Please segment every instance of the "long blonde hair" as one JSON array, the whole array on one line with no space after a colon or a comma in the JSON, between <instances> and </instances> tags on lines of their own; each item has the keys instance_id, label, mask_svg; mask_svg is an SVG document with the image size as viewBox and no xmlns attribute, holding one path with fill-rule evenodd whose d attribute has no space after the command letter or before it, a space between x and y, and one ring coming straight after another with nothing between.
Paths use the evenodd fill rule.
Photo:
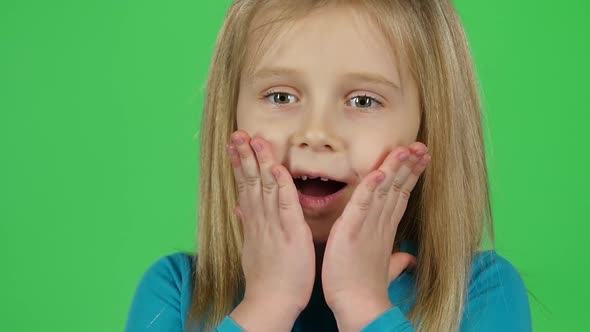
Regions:
<instances>
[{"instance_id":1,"label":"long blonde hair","mask_svg":"<svg viewBox=\"0 0 590 332\"><path fill-rule=\"evenodd\" d=\"M231 211L238 202L233 174L224 148L236 126L236 110L241 72L245 69L251 35L256 27L264 36L276 30L276 24L286 24L317 8L335 3L352 5L361 9L381 28L395 50L408 61L413 77L418 84L422 120L417 139L429 147L432 161L412 192L406 211L398 229L395 242L407 240L417 243L416 301L408 316L417 331L457 331L460 325L474 254L481 249L486 231L493 249L494 242L492 215L482 126L483 122L477 82L464 29L450 0L297 0L235 0L229 9L215 47L208 79L200 139L201 146L198 215L199 220L198 253L192 299L188 321L197 321L208 330L213 329L236 306L245 284L240 258L242 239L240 224ZM274 9L272 19L257 27L251 26L256 14Z\"/></svg>"}]
</instances>

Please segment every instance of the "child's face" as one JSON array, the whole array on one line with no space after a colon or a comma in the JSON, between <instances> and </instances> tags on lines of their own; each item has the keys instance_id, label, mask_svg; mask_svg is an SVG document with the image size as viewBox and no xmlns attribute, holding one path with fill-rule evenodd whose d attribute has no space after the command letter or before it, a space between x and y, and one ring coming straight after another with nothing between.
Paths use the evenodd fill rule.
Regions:
<instances>
[{"instance_id":1,"label":"child's face","mask_svg":"<svg viewBox=\"0 0 590 332\"><path fill-rule=\"evenodd\" d=\"M400 67L396 66L390 46L378 28L348 7L336 8L332 7L316 11L280 32L265 55L254 61L253 75L242 75L237 110L237 126L251 135L262 137L272 144L276 161L284 165L291 173L298 171L319 172L335 179L346 179L347 186L335 204L320 210L304 209L304 214L316 241L325 241L333 224L343 211L355 188L365 175L379 167L388 153L398 146L412 144L416 139L420 123L419 100L416 85L410 76L406 62L399 58Z\"/></svg>"}]
</instances>

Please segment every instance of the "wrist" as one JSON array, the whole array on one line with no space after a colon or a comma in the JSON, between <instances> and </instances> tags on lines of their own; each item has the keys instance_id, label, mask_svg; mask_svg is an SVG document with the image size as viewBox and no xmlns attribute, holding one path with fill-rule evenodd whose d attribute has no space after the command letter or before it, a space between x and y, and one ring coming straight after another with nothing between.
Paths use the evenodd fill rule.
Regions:
<instances>
[{"instance_id":1,"label":"wrist","mask_svg":"<svg viewBox=\"0 0 590 332\"><path fill-rule=\"evenodd\" d=\"M291 331L294 323L301 311L291 307L281 301L269 298L257 299L245 299L231 312L230 316L234 322L240 326L245 332L254 331Z\"/></svg>"},{"instance_id":2,"label":"wrist","mask_svg":"<svg viewBox=\"0 0 590 332\"><path fill-rule=\"evenodd\" d=\"M347 306L339 309L339 311L333 311L337 322L339 332L340 331L345 332L360 331L373 321L392 308L394 308L388 298L387 300L383 300L359 302L355 304L350 304Z\"/></svg>"}]
</instances>

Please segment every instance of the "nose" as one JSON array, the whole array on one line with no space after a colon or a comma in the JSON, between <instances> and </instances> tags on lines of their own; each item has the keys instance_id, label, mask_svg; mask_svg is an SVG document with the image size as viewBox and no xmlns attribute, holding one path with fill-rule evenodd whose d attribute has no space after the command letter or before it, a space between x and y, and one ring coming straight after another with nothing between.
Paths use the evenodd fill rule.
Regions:
<instances>
[{"instance_id":1,"label":"nose","mask_svg":"<svg viewBox=\"0 0 590 332\"><path fill-rule=\"evenodd\" d=\"M293 146L302 149L309 149L315 152L325 152L327 151L332 152L341 150L343 143L332 130L333 126L329 125L327 119L320 117L322 115L314 114L316 115L308 116L307 118L293 136L292 139Z\"/></svg>"}]
</instances>

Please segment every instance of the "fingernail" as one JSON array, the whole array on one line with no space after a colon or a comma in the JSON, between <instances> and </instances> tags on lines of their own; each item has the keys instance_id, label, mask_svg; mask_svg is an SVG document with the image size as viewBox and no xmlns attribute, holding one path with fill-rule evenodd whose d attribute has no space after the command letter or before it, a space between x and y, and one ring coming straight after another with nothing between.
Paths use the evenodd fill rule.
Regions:
<instances>
[{"instance_id":1,"label":"fingernail","mask_svg":"<svg viewBox=\"0 0 590 332\"><path fill-rule=\"evenodd\" d=\"M240 136L234 136L232 139L233 143L237 145L240 145L244 143L244 139Z\"/></svg>"},{"instance_id":2,"label":"fingernail","mask_svg":"<svg viewBox=\"0 0 590 332\"><path fill-rule=\"evenodd\" d=\"M379 183L383 181L385 177L385 174L381 173L376 177L376 183Z\"/></svg>"},{"instance_id":3,"label":"fingernail","mask_svg":"<svg viewBox=\"0 0 590 332\"><path fill-rule=\"evenodd\" d=\"M408 153L404 151L405 152L398 153L398 159L402 161L407 159L409 155L408 154Z\"/></svg>"},{"instance_id":4,"label":"fingernail","mask_svg":"<svg viewBox=\"0 0 590 332\"><path fill-rule=\"evenodd\" d=\"M416 156L421 157L426 154L426 151L424 150L419 150L417 151L416 152Z\"/></svg>"},{"instance_id":5,"label":"fingernail","mask_svg":"<svg viewBox=\"0 0 590 332\"><path fill-rule=\"evenodd\" d=\"M262 149L262 145L258 142L254 142L251 144L252 146L256 152L260 152Z\"/></svg>"}]
</instances>

